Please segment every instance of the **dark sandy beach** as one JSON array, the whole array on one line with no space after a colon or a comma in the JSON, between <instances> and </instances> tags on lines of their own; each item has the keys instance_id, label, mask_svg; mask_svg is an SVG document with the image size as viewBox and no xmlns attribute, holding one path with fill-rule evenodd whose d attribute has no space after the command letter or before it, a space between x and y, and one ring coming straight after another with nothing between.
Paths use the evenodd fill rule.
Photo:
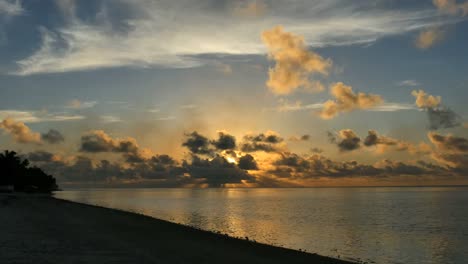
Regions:
<instances>
[{"instance_id":1,"label":"dark sandy beach","mask_svg":"<svg viewBox=\"0 0 468 264\"><path fill-rule=\"evenodd\" d=\"M38 197L0 194L0 217L2 225L0 240L0 263L7 263L237 263L351 263L344 261L297 251L265 245L227 237L136 214L60 200L46 196Z\"/></svg>"}]
</instances>

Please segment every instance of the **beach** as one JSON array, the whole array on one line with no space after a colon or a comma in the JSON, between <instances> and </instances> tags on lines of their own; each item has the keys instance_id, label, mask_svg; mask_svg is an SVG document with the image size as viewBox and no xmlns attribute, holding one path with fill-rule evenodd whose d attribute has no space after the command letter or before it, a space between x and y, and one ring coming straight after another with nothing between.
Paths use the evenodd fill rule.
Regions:
<instances>
[{"instance_id":1,"label":"beach","mask_svg":"<svg viewBox=\"0 0 468 264\"><path fill-rule=\"evenodd\" d=\"M288 249L266 245L200 230L138 214L62 200L43 195L0 194L0 217L3 226L0 238L0 249L1 263L270 263L352 263L346 261Z\"/></svg>"}]
</instances>

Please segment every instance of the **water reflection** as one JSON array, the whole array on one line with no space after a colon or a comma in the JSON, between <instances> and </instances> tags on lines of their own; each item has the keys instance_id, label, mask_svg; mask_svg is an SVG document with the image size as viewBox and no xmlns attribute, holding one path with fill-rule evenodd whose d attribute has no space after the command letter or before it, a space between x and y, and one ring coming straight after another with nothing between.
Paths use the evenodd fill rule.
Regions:
<instances>
[{"instance_id":1,"label":"water reflection","mask_svg":"<svg viewBox=\"0 0 468 264\"><path fill-rule=\"evenodd\" d=\"M461 263L468 258L468 225L468 188L334 188L300 189L115 189L65 191L57 193L57 197L88 203L138 212L159 218L208 230L217 231L238 237L247 237L261 242L314 252L325 255L374 261L378 263Z\"/></svg>"}]
</instances>

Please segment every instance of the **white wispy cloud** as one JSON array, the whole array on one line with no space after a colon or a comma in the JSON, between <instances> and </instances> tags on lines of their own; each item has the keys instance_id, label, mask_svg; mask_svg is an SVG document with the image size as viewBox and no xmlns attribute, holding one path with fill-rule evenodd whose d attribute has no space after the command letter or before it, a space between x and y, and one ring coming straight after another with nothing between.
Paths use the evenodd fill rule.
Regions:
<instances>
[{"instance_id":1,"label":"white wispy cloud","mask_svg":"<svg viewBox=\"0 0 468 264\"><path fill-rule=\"evenodd\" d=\"M100 116L100 118L101 122L106 123L113 123L120 122L124 121L119 117L110 115L104 115Z\"/></svg>"},{"instance_id":2,"label":"white wispy cloud","mask_svg":"<svg viewBox=\"0 0 468 264\"><path fill-rule=\"evenodd\" d=\"M153 109L148 109L147 112L152 113L159 113L161 110L158 108L151 108Z\"/></svg>"},{"instance_id":3,"label":"white wispy cloud","mask_svg":"<svg viewBox=\"0 0 468 264\"><path fill-rule=\"evenodd\" d=\"M11 118L17 121L20 121L26 123L54 122L72 121L85 119L85 117L81 115L74 115L66 113L49 113L42 111L33 111L11 110L0 110L0 120L3 120L7 118Z\"/></svg>"},{"instance_id":4,"label":"white wispy cloud","mask_svg":"<svg viewBox=\"0 0 468 264\"><path fill-rule=\"evenodd\" d=\"M303 104L299 101L292 103L285 101L280 101L279 105L275 108L268 110L274 110L280 112L289 112L309 110L319 110L324 107L324 103L322 102L319 103ZM395 103L387 102L365 110L367 111L386 112L391 112L409 110L419 110L414 104L402 103Z\"/></svg>"},{"instance_id":5,"label":"white wispy cloud","mask_svg":"<svg viewBox=\"0 0 468 264\"><path fill-rule=\"evenodd\" d=\"M98 102L96 101L82 101L75 99L68 102L65 107L71 109L82 109L91 108L97 105Z\"/></svg>"},{"instance_id":6,"label":"white wispy cloud","mask_svg":"<svg viewBox=\"0 0 468 264\"><path fill-rule=\"evenodd\" d=\"M18 69L11 74L24 75L43 73L74 71L123 66L142 67L151 67L155 66L175 68L194 67L206 63L199 55L206 54L228 54L233 55L262 54L266 51L261 42L259 34L264 30L280 24L287 30L304 36L308 45L315 47L369 43L386 36L401 34L441 24L452 23L458 19L442 16L434 10L387 10L365 6L357 1L336 0L324 1L296 0L288 1L270 0L259 18L246 19L234 13L238 8L237 1L220 1L219 5L207 0L147 1L120 0L122 1L104 1L103 9L96 14L96 20L81 20L68 8L63 9L64 16L70 17L65 25L55 28L41 28L42 44L32 55L17 61ZM120 21L106 6L122 3L132 16Z\"/></svg>"},{"instance_id":7,"label":"white wispy cloud","mask_svg":"<svg viewBox=\"0 0 468 264\"><path fill-rule=\"evenodd\" d=\"M161 117L155 120L160 121L165 121L174 120L177 118L174 116L169 116L165 117Z\"/></svg>"},{"instance_id":8,"label":"white wispy cloud","mask_svg":"<svg viewBox=\"0 0 468 264\"><path fill-rule=\"evenodd\" d=\"M398 87L399 86L408 86L413 87L422 85L421 84L421 83L415 80L402 80L404 81L400 81L396 83Z\"/></svg>"},{"instance_id":9,"label":"white wispy cloud","mask_svg":"<svg viewBox=\"0 0 468 264\"><path fill-rule=\"evenodd\" d=\"M14 16L22 14L24 11L23 6L22 8L21 1L19 0L0 0L0 15L10 16Z\"/></svg>"},{"instance_id":10,"label":"white wispy cloud","mask_svg":"<svg viewBox=\"0 0 468 264\"><path fill-rule=\"evenodd\" d=\"M181 105L180 108L183 109L194 109L198 107L197 105L193 104L188 104L184 105Z\"/></svg>"}]
</instances>

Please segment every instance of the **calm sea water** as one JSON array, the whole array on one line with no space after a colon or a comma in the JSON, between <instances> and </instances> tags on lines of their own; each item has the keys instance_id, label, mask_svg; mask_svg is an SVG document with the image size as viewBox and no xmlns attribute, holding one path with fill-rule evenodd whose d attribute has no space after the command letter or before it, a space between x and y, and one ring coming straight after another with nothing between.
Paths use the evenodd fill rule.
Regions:
<instances>
[{"instance_id":1,"label":"calm sea water","mask_svg":"<svg viewBox=\"0 0 468 264\"><path fill-rule=\"evenodd\" d=\"M103 189L63 191L55 193L56 197L74 201L137 212L158 218L213 231L217 231L238 237L248 237L260 242L296 249L302 249L323 255L381 263L468 263L468 187L434 187L400 188L390 187L388 188L320 188L298 189Z\"/></svg>"}]
</instances>

